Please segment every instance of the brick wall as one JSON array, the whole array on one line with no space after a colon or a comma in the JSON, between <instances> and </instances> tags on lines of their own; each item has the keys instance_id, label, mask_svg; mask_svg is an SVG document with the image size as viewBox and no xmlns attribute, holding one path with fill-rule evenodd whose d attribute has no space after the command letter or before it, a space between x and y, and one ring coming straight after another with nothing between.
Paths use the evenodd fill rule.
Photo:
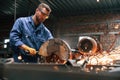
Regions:
<instances>
[{"instance_id":1,"label":"brick wall","mask_svg":"<svg viewBox=\"0 0 120 80\"><path fill-rule=\"evenodd\" d=\"M78 40L78 37L81 36L85 35L92 36L96 36L98 37L99 35L99 40L103 47L103 50L107 50L112 49L120 45L120 44L116 44L119 43L117 39L119 39L119 36L118 36L120 29L120 14L106 13L108 14L102 14L90 15L86 15L76 16L60 18L56 23L57 28L56 26L57 34L56 32L57 37L59 37L68 41L71 47L71 48L75 48L77 44ZM115 29L115 26L119 28L117 29ZM117 43L115 42L117 41Z\"/></svg>"}]
</instances>

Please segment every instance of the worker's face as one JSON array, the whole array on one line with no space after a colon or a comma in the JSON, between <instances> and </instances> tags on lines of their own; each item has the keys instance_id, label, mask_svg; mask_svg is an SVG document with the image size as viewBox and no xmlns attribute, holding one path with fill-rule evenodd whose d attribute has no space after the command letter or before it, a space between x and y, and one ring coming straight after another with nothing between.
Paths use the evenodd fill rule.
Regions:
<instances>
[{"instance_id":1,"label":"worker's face","mask_svg":"<svg viewBox=\"0 0 120 80\"><path fill-rule=\"evenodd\" d=\"M46 21L44 20L48 19L50 13L46 10L46 8L39 9L38 7L37 12L37 17L36 17L38 22L40 23Z\"/></svg>"}]
</instances>

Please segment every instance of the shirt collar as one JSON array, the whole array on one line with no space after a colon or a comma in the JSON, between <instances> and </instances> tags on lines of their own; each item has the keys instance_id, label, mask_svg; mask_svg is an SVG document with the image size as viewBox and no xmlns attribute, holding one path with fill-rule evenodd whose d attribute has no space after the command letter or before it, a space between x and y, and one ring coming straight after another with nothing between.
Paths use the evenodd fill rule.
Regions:
<instances>
[{"instance_id":1,"label":"shirt collar","mask_svg":"<svg viewBox=\"0 0 120 80\"><path fill-rule=\"evenodd\" d=\"M31 15L29 18L28 16L28 22L31 23L34 27L34 23Z\"/></svg>"},{"instance_id":2,"label":"shirt collar","mask_svg":"<svg viewBox=\"0 0 120 80\"><path fill-rule=\"evenodd\" d=\"M31 15L28 19L28 21L31 25L32 24L33 27L35 27L34 22L32 18L32 17ZM37 30L41 30L42 28L43 23L42 23L38 25Z\"/></svg>"}]
</instances>

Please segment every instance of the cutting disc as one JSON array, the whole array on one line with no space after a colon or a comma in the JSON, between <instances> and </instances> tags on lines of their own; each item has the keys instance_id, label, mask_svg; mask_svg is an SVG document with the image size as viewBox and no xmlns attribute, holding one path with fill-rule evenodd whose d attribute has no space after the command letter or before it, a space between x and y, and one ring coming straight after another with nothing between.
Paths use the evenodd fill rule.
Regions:
<instances>
[{"instance_id":1,"label":"cutting disc","mask_svg":"<svg viewBox=\"0 0 120 80\"><path fill-rule=\"evenodd\" d=\"M38 52L39 55L46 57L54 55L57 55L60 59L61 60L69 60L67 59L71 56L70 55L71 50L68 44L63 40L58 38L53 38L55 39L51 39L47 41L44 43L43 44L40 48ZM54 57L53 56L53 58L54 58Z\"/></svg>"}]
</instances>

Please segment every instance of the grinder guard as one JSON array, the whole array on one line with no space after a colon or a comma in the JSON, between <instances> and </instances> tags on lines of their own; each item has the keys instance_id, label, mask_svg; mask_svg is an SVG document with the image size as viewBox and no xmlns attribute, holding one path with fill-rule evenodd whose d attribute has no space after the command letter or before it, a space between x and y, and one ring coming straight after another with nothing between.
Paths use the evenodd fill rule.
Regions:
<instances>
[{"instance_id":1,"label":"grinder guard","mask_svg":"<svg viewBox=\"0 0 120 80\"><path fill-rule=\"evenodd\" d=\"M54 63L63 63L67 62L68 58L69 59L71 51L69 50L71 50L68 44L63 40L56 38L52 39L51 39L45 42L40 48L38 54L44 57L46 57L46 62L51 63L51 62Z\"/></svg>"}]
</instances>

